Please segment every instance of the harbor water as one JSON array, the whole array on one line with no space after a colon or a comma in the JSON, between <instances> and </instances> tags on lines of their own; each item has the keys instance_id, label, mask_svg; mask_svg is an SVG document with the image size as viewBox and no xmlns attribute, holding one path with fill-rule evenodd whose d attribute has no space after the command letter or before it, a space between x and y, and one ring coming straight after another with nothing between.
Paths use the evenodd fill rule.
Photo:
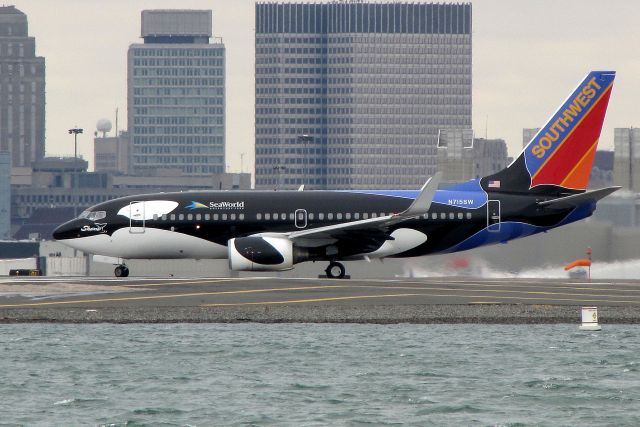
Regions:
<instances>
[{"instance_id":1,"label":"harbor water","mask_svg":"<svg viewBox=\"0 0 640 427\"><path fill-rule=\"evenodd\" d=\"M88 426L324 426L447 425L512 426L543 425L640 425L640 328L632 325L604 325L601 332L580 332L577 325L474 325L246 324L146 324L142 325L12 324L0 325L0 426Z\"/></svg>"}]
</instances>

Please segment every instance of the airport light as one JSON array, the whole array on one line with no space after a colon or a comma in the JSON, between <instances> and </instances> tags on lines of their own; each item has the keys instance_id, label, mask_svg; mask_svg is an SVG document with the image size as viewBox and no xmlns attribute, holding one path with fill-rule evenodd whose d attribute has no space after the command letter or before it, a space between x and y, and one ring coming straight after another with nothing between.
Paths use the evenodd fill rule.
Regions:
<instances>
[{"instance_id":1,"label":"airport light","mask_svg":"<svg viewBox=\"0 0 640 427\"><path fill-rule=\"evenodd\" d=\"M74 168L73 177L73 181L74 207L74 218L78 217L77 216L77 207L79 202L78 191L78 185L77 181L78 179L78 175L76 171L77 163L77 135L83 133L83 129L76 127L68 130L68 133L74 135L74 157L73 164Z\"/></svg>"}]
</instances>

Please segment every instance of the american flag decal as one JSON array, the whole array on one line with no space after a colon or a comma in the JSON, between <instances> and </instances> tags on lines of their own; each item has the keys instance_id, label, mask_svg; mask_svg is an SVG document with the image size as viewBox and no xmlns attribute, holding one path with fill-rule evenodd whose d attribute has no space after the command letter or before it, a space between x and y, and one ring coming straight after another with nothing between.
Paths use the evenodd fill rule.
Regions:
<instances>
[{"instance_id":1,"label":"american flag decal","mask_svg":"<svg viewBox=\"0 0 640 427\"><path fill-rule=\"evenodd\" d=\"M491 188L500 188L500 181L498 180L490 180L492 181L488 181L488 187Z\"/></svg>"}]
</instances>

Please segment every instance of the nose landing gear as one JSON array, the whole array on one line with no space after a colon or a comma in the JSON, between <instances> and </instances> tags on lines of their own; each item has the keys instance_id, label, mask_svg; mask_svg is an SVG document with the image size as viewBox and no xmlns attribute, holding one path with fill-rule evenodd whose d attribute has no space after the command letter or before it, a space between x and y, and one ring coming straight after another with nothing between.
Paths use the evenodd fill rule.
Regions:
<instances>
[{"instance_id":1,"label":"nose landing gear","mask_svg":"<svg viewBox=\"0 0 640 427\"><path fill-rule=\"evenodd\" d=\"M129 270L127 266L123 264L116 266L115 270L114 268L114 273L115 277L128 277L129 273Z\"/></svg>"},{"instance_id":2,"label":"nose landing gear","mask_svg":"<svg viewBox=\"0 0 640 427\"><path fill-rule=\"evenodd\" d=\"M343 264L335 261L331 261L325 271L327 278L337 279L341 279L345 278L346 274L346 270Z\"/></svg>"}]
</instances>

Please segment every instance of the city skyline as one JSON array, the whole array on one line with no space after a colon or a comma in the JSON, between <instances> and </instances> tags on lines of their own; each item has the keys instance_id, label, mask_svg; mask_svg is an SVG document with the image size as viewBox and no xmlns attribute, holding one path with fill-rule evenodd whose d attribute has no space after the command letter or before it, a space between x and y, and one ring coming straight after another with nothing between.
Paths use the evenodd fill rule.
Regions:
<instances>
[{"instance_id":1,"label":"city skyline","mask_svg":"<svg viewBox=\"0 0 640 427\"><path fill-rule=\"evenodd\" d=\"M568 1L557 4L550 0L517 3L504 0L471 1L473 8L473 127L477 137L504 138L513 157L521 150L522 128L540 126L560 103L564 94L589 71L595 69L612 69L619 72L603 131L600 148L613 149L613 128L636 125L633 102L640 94L640 87L634 79L640 74L640 60L627 52L640 42L640 34L634 30L634 10L640 11L640 5L630 1L614 1L604 10L594 1ZM211 9L213 13L213 35L222 37L227 47L227 162L230 171L239 171L243 152L244 171L253 172L254 110L254 1L144 0L135 3L135 7L123 0L114 0L107 4L94 0L80 2L65 0L53 3L43 0L17 0L11 3L28 15L29 34L36 38L36 55L46 57L47 106L46 137L46 155L70 155L73 151L73 143L66 131L76 125L85 128L85 133L78 143L79 153L92 162L93 155L92 135L98 119L107 118L115 123L115 109L119 108L119 130L126 129L126 52L129 45L140 42L140 12L145 9Z\"/></svg>"}]
</instances>

